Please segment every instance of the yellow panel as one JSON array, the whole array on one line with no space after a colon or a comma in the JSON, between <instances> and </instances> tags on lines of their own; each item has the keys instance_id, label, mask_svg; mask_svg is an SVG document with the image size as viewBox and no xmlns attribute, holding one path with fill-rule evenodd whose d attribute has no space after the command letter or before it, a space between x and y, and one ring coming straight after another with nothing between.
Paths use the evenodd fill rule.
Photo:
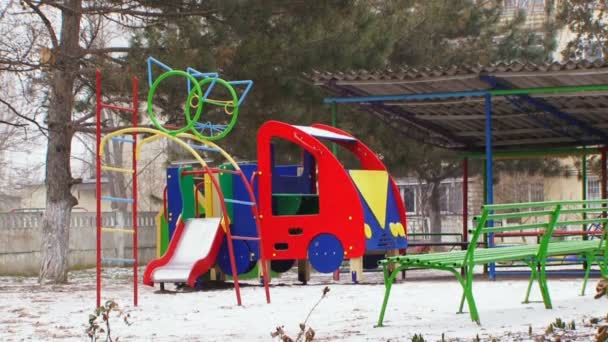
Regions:
<instances>
[{"instance_id":1,"label":"yellow panel","mask_svg":"<svg viewBox=\"0 0 608 342\"><path fill-rule=\"evenodd\" d=\"M198 205L201 206L203 206L205 208L206 201L205 197L200 191L196 191L197 188L195 184L194 188L195 190L195 194L197 197ZM205 190L203 189L198 189L203 191Z\"/></svg>"},{"instance_id":2,"label":"yellow panel","mask_svg":"<svg viewBox=\"0 0 608 342\"><path fill-rule=\"evenodd\" d=\"M205 216L208 217L213 217L214 212L214 204L213 206L214 200L214 196L212 195L213 191L212 192L213 187L212 182L209 177L210 177L209 174L205 174L204 177L204 181L205 203L205 212L206 210Z\"/></svg>"},{"instance_id":3,"label":"yellow panel","mask_svg":"<svg viewBox=\"0 0 608 342\"><path fill-rule=\"evenodd\" d=\"M394 237L398 237L400 232L399 227L400 224L391 222L389 225L391 233Z\"/></svg>"},{"instance_id":4,"label":"yellow panel","mask_svg":"<svg viewBox=\"0 0 608 342\"><path fill-rule=\"evenodd\" d=\"M362 196L365 200L379 224L384 229L385 227L387 202L388 196L388 174L386 171L366 170L349 170L350 175Z\"/></svg>"},{"instance_id":5,"label":"yellow panel","mask_svg":"<svg viewBox=\"0 0 608 342\"><path fill-rule=\"evenodd\" d=\"M405 228L402 223L398 222L400 223L397 223L399 231L399 236L404 237L406 236L405 232Z\"/></svg>"}]
</instances>

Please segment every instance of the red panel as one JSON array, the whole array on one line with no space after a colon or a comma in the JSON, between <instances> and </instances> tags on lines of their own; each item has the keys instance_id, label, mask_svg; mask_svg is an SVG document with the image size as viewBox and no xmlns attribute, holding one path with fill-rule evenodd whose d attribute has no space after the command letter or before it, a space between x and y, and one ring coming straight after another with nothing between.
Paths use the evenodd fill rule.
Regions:
<instances>
[{"instance_id":1,"label":"red panel","mask_svg":"<svg viewBox=\"0 0 608 342\"><path fill-rule=\"evenodd\" d=\"M363 256L365 250L364 225L363 209L355 187L349 175L330 150L317 139L291 125L276 121L270 121L262 125L258 133L259 201L259 207L261 216L262 244L267 259L307 259L307 248L311 240L320 233L330 233L336 236L342 243L347 258ZM272 138L280 138L296 144L309 152L316 160L318 171L319 215L272 216L272 190L270 145ZM292 227L302 228L303 233L297 236L289 235L288 230ZM275 243L288 243L288 250L275 250Z\"/></svg>"}]
</instances>

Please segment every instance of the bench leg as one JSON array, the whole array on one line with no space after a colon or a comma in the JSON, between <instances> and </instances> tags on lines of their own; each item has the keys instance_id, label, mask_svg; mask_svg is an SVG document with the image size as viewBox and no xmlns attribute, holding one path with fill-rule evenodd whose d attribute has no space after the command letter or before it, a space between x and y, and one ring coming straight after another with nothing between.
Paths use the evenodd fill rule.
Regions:
<instances>
[{"instance_id":1,"label":"bench leg","mask_svg":"<svg viewBox=\"0 0 608 342\"><path fill-rule=\"evenodd\" d=\"M542 260L540 266L541 266L539 278L538 280L541 292L545 306L546 309L552 309L552 305L550 295L548 289L546 278L546 264L545 260Z\"/></svg>"},{"instance_id":2,"label":"bench leg","mask_svg":"<svg viewBox=\"0 0 608 342\"><path fill-rule=\"evenodd\" d=\"M383 327L383 321L392 285L396 277L403 268L399 267L392 271L389 276L388 264L383 264L383 271L385 287L385 293L381 310L378 321L377 327Z\"/></svg>"},{"instance_id":3,"label":"bench leg","mask_svg":"<svg viewBox=\"0 0 608 342\"><path fill-rule=\"evenodd\" d=\"M538 278L538 274L536 270L536 263L532 262L529 262L528 265L529 266L531 271L530 278L525 297L523 302L524 304L528 304L529 302L529 298L532 286L534 281Z\"/></svg>"},{"instance_id":4,"label":"bench leg","mask_svg":"<svg viewBox=\"0 0 608 342\"><path fill-rule=\"evenodd\" d=\"M459 314L463 313L463 308L465 300L465 292L463 289L463 294L462 294L458 312Z\"/></svg>"},{"instance_id":5,"label":"bench leg","mask_svg":"<svg viewBox=\"0 0 608 342\"><path fill-rule=\"evenodd\" d=\"M585 274L584 278L583 285L581 292L581 296L585 296L585 292L588 280L593 262L594 262L594 253L587 253L585 254L586 264Z\"/></svg>"},{"instance_id":6,"label":"bench leg","mask_svg":"<svg viewBox=\"0 0 608 342\"><path fill-rule=\"evenodd\" d=\"M463 288L463 295L461 299L460 308L459 313L462 313L465 298L469 308L470 315L472 320L478 324L480 324L479 314L477 310L476 305L472 291L473 275L473 268L468 266L466 274L466 278L463 278L460 273L455 270L451 270L456 277Z\"/></svg>"}]
</instances>

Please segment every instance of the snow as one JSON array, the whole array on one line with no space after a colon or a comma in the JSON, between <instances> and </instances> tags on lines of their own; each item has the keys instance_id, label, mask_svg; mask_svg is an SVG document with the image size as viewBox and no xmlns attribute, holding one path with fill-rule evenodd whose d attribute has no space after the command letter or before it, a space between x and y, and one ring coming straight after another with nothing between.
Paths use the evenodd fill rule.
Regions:
<instances>
[{"instance_id":1,"label":"snow","mask_svg":"<svg viewBox=\"0 0 608 342\"><path fill-rule=\"evenodd\" d=\"M481 277L473 284L482 325L471 322L468 313L456 315L461 293L458 283L451 277L430 277L408 272L408 279L394 285L385 320L385 327L373 328L377 321L384 289L379 272L366 274L366 283L354 285L344 280L335 283L329 275L314 274L309 285L298 285L294 272L273 280L271 288L271 304L266 304L263 287L255 282L245 284L242 289L243 307L237 307L234 289L224 287L200 291L157 293L158 289L140 285L139 307L132 307L132 283L129 278L129 270L116 268L104 274L103 300L114 299L131 315L132 326L127 326L119 318L112 319L112 335L124 341L271 341L270 333L281 324L293 338L310 310L320 297L324 287L328 286L331 290L311 315L308 323L316 332L315 341L410 341L413 334L422 334L427 341L437 341L444 332L447 340L471 340L477 335L485 341L497 336L499 341L521 340L521 336L527 337L530 325L534 334L542 334L550 323L559 317L567 323L575 319L580 340L591 340L595 330L582 327L591 317L605 317L608 312L607 299L593 300L593 291L596 281L591 279L587 296L579 296L582 279L549 279L549 287L554 306L554 310L546 310L540 301L539 289L533 288L533 303L521 304L527 284L526 279L506 279L490 282ZM34 278L0 277L0 341L44 340L79 341L87 339L85 331L89 314L93 312L95 304L95 277L92 269L71 273L71 284L60 286L38 286Z\"/></svg>"}]
</instances>

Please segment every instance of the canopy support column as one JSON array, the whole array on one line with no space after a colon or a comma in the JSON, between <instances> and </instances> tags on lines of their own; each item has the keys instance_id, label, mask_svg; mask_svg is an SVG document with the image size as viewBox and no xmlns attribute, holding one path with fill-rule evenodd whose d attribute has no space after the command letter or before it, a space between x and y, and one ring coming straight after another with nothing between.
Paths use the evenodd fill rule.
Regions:
<instances>
[{"instance_id":1,"label":"canopy support column","mask_svg":"<svg viewBox=\"0 0 608 342\"><path fill-rule=\"evenodd\" d=\"M462 216L463 223L462 232L462 242L468 242L468 158L465 157L463 160L463 168L462 191L462 206L463 204L462 211L463 209ZM462 243L462 248L463 250L467 249L466 245Z\"/></svg>"},{"instance_id":2,"label":"canopy support column","mask_svg":"<svg viewBox=\"0 0 608 342\"><path fill-rule=\"evenodd\" d=\"M486 183L486 204L493 204L493 178L492 133L492 94L485 94L485 139L486 165L485 169ZM495 263L489 263L489 280L495 280L496 276L496 267ZM490 233L488 236L488 248L494 247L494 234ZM488 227L493 227L493 221L488 221Z\"/></svg>"}]
</instances>

